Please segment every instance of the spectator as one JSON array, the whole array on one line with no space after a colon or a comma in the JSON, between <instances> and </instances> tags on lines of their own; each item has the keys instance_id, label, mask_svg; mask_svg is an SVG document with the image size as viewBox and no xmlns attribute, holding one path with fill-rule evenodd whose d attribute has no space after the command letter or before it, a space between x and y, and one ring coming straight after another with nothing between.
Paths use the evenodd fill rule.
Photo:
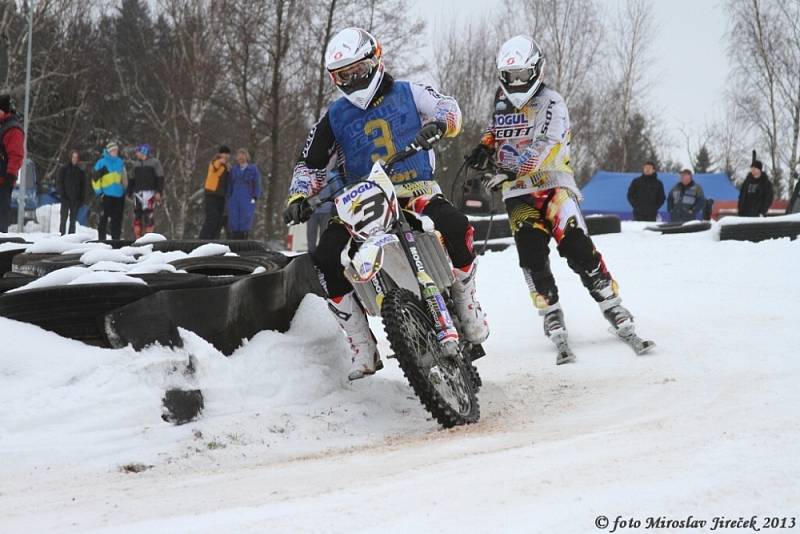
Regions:
<instances>
[{"instance_id":1,"label":"spectator","mask_svg":"<svg viewBox=\"0 0 800 534\"><path fill-rule=\"evenodd\" d=\"M154 211L157 205L161 202L164 184L164 174L162 166L159 160L151 155L151 147L147 143L137 146L129 185L127 189L128 196L133 198L134 208L133 231L136 239L147 233L154 232Z\"/></svg>"},{"instance_id":2,"label":"spectator","mask_svg":"<svg viewBox=\"0 0 800 534\"><path fill-rule=\"evenodd\" d=\"M76 149L70 153L70 161L61 168L57 177L56 184L57 192L61 202L60 219L60 235L75 233L76 223L78 211L82 205L86 196L87 182L87 176L79 165L80 155ZM67 230L67 219L69 219L69 227Z\"/></svg>"},{"instance_id":3,"label":"spectator","mask_svg":"<svg viewBox=\"0 0 800 534\"><path fill-rule=\"evenodd\" d=\"M94 167L94 177L92 181L92 186L96 195L101 198L102 210L98 227L99 239L105 242L110 219L110 234L112 239L116 240L120 239L124 209L125 193L127 185L127 175L123 161L118 157L119 148L116 142L110 142L103 151L103 155L96 163Z\"/></svg>"},{"instance_id":4,"label":"spectator","mask_svg":"<svg viewBox=\"0 0 800 534\"><path fill-rule=\"evenodd\" d=\"M223 145L209 165L206 179L204 185L204 196L205 218L199 237L201 239L218 239L222 228L226 201L227 184L230 178L230 148Z\"/></svg>"},{"instance_id":5,"label":"spectator","mask_svg":"<svg viewBox=\"0 0 800 534\"><path fill-rule=\"evenodd\" d=\"M763 170L763 166L762 162L758 160L754 160L749 173L741 186L738 203L738 216L751 217L766 216L773 201L773 188L768 176Z\"/></svg>"},{"instance_id":6,"label":"spectator","mask_svg":"<svg viewBox=\"0 0 800 534\"><path fill-rule=\"evenodd\" d=\"M8 231L12 192L24 159L24 134L23 129L17 117L13 102L9 94L1 94L0 99L0 234ZM24 199L21 204L24 210Z\"/></svg>"},{"instance_id":7,"label":"spectator","mask_svg":"<svg viewBox=\"0 0 800 534\"><path fill-rule=\"evenodd\" d=\"M786 214L800 213L800 163L798 163L795 168L794 173L795 186L786 210Z\"/></svg>"},{"instance_id":8,"label":"spectator","mask_svg":"<svg viewBox=\"0 0 800 534\"><path fill-rule=\"evenodd\" d=\"M643 174L633 180L628 189L627 198L633 209L633 219L637 221L656 221L658 211L665 200L665 193L663 183L658 179L653 162L649 161L643 165Z\"/></svg>"},{"instance_id":9,"label":"spectator","mask_svg":"<svg viewBox=\"0 0 800 534\"><path fill-rule=\"evenodd\" d=\"M237 164L233 167L227 189L227 199L228 221L229 230L233 239L247 239L252 226L257 201L261 193L261 175L257 166L250 162L249 152L241 147L236 154Z\"/></svg>"},{"instance_id":10,"label":"spectator","mask_svg":"<svg viewBox=\"0 0 800 534\"><path fill-rule=\"evenodd\" d=\"M314 252L320 237L327 227L333 212L333 202L327 202L317 207L307 221L306 232L308 253L310 254ZM325 197L329 196L343 185L341 178L341 174L337 169L333 169L329 173L327 184L319 193L321 197Z\"/></svg>"},{"instance_id":11,"label":"spectator","mask_svg":"<svg viewBox=\"0 0 800 534\"><path fill-rule=\"evenodd\" d=\"M683 169L680 174L680 181L673 187L667 200L668 208L673 222L684 222L696 219L698 213L704 209L705 203L705 199L703 190L701 186L693 181L692 171L688 169Z\"/></svg>"}]
</instances>

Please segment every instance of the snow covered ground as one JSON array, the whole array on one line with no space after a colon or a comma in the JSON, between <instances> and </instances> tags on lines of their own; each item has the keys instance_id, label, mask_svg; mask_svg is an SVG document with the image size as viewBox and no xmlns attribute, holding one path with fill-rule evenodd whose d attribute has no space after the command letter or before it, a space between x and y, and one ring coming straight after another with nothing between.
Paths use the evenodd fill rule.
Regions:
<instances>
[{"instance_id":1,"label":"snow covered ground","mask_svg":"<svg viewBox=\"0 0 800 534\"><path fill-rule=\"evenodd\" d=\"M0 318L0 532L455 532L594 532L596 517L681 517L800 516L800 362L798 358L800 303L800 241L718 242L713 232L664 236L642 230L642 225L625 222L623 234L598 236L595 241L619 282L624 302L636 315L639 333L659 343L651 355L639 357L607 332L605 320L563 260L551 253L577 363L556 368L553 348L543 336L516 262L515 249L485 255L479 269L479 293L493 327L485 358L477 362L485 383L480 395L483 417L478 425L444 431L428 418L392 360L377 376L348 385L346 378L346 346L320 298L307 297L288 333L261 332L227 359L199 337L185 331L186 347L176 351L155 347L142 352L91 348L20 323ZM168 372L175 362L185 361L190 353L197 359L197 381L207 397L203 418L179 428L160 421L160 398L165 387L187 380ZM124 473L120 467L133 463L149 468L139 473Z\"/></svg>"}]
</instances>

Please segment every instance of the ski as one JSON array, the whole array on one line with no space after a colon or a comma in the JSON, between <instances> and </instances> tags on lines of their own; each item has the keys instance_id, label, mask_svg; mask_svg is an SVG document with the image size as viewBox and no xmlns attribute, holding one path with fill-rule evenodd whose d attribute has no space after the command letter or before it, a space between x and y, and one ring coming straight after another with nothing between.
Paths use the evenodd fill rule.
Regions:
<instances>
[{"instance_id":1,"label":"ski","mask_svg":"<svg viewBox=\"0 0 800 534\"><path fill-rule=\"evenodd\" d=\"M609 331L630 346L638 356L644 354L656 346L655 342L649 340L645 340L638 336L633 329L625 329L617 330L610 326Z\"/></svg>"},{"instance_id":2,"label":"ski","mask_svg":"<svg viewBox=\"0 0 800 534\"><path fill-rule=\"evenodd\" d=\"M574 362L576 358L574 353L568 344L566 332L563 334L555 334L550 336L550 340L555 344L557 350L556 365L561 365L567 363Z\"/></svg>"}]
</instances>

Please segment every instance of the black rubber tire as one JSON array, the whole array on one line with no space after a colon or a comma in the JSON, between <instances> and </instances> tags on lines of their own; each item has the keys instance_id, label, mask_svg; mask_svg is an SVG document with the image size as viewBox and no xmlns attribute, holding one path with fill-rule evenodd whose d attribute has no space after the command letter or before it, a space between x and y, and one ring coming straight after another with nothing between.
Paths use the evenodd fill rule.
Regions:
<instances>
[{"instance_id":1,"label":"black rubber tire","mask_svg":"<svg viewBox=\"0 0 800 534\"><path fill-rule=\"evenodd\" d=\"M174 273L165 272L161 273L139 274L133 274L128 276L144 280L153 291L203 288L211 286L208 277L200 274L184 273Z\"/></svg>"},{"instance_id":2,"label":"black rubber tire","mask_svg":"<svg viewBox=\"0 0 800 534\"><path fill-rule=\"evenodd\" d=\"M279 252L266 250L267 251L244 251L236 253L240 256L248 259L253 258L257 258L261 261L269 260L280 267L284 267L289 264L292 258L287 256L284 254Z\"/></svg>"},{"instance_id":3,"label":"black rubber tire","mask_svg":"<svg viewBox=\"0 0 800 534\"><path fill-rule=\"evenodd\" d=\"M491 229L489 220L471 220L470 223L473 226L474 232L473 238L475 243L482 243L486 238L488 232L490 240L494 239L511 237L512 234L508 219L505 215L500 219L497 214L491 222Z\"/></svg>"},{"instance_id":4,"label":"black rubber tire","mask_svg":"<svg viewBox=\"0 0 800 534\"><path fill-rule=\"evenodd\" d=\"M34 277L28 277L20 276L18 277L0 278L0 294L3 294L12 289L15 289L21 287L34 280Z\"/></svg>"},{"instance_id":5,"label":"black rubber tire","mask_svg":"<svg viewBox=\"0 0 800 534\"><path fill-rule=\"evenodd\" d=\"M101 345L108 346L103 329L103 316L108 312L152 294L153 290L146 285L130 284L88 284L86 285L71 285L24 290L0 296L0 315L12 319L30 323L65 337Z\"/></svg>"},{"instance_id":6,"label":"black rubber tire","mask_svg":"<svg viewBox=\"0 0 800 534\"><path fill-rule=\"evenodd\" d=\"M256 256L249 257L239 256L210 256L206 257L184 258L170 262L177 269L184 270L190 273L201 274L208 276L219 276L232 275L232 276L252 274L254 270L260 267L264 267L267 272L273 272L281 269L283 267L270 258L263 258Z\"/></svg>"},{"instance_id":7,"label":"black rubber tire","mask_svg":"<svg viewBox=\"0 0 800 534\"><path fill-rule=\"evenodd\" d=\"M585 217L585 221L590 235L598 235L616 233L621 233L621 221L619 217L614 215L601 215L599 216L595 216Z\"/></svg>"},{"instance_id":8,"label":"black rubber tire","mask_svg":"<svg viewBox=\"0 0 800 534\"><path fill-rule=\"evenodd\" d=\"M765 240L789 237L793 241L800 233L800 222L788 221L781 221L779 222L767 222L749 223L730 225L723 225L720 229L720 240L738 240L755 242L759 242Z\"/></svg>"},{"instance_id":9,"label":"black rubber tire","mask_svg":"<svg viewBox=\"0 0 800 534\"><path fill-rule=\"evenodd\" d=\"M244 252L266 251L267 249L263 243L252 240L168 240L153 243L153 250L165 252L174 251L182 251L188 253L200 246L205 244L212 243L220 244L228 246L231 251L238 254Z\"/></svg>"},{"instance_id":10,"label":"black rubber tire","mask_svg":"<svg viewBox=\"0 0 800 534\"><path fill-rule=\"evenodd\" d=\"M117 240L113 239L109 239L104 241L98 240L93 240L88 243L104 243L110 245L114 249L119 249L124 247L133 245L133 240L125 240L121 239Z\"/></svg>"},{"instance_id":11,"label":"black rubber tire","mask_svg":"<svg viewBox=\"0 0 800 534\"><path fill-rule=\"evenodd\" d=\"M163 409L162 418L165 422L169 422L177 425L181 425L193 421L201 414L204 407L204 398L201 390L197 389L185 390L177 388L173 388L165 391L165 395L162 399L162 405Z\"/></svg>"},{"instance_id":12,"label":"black rubber tire","mask_svg":"<svg viewBox=\"0 0 800 534\"><path fill-rule=\"evenodd\" d=\"M54 258L61 255L54 253L21 253L15 255L12 259L12 271L20 274L36 276L36 264L44 260Z\"/></svg>"},{"instance_id":13,"label":"black rubber tire","mask_svg":"<svg viewBox=\"0 0 800 534\"><path fill-rule=\"evenodd\" d=\"M664 234L677 234L696 233L709 230L712 226L710 222L706 221L689 224L681 223L666 223L646 228Z\"/></svg>"},{"instance_id":14,"label":"black rubber tire","mask_svg":"<svg viewBox=\"0 0 800 534\"><path fill-rule=\"evenodd\" d=\"M16 273L12 271L8 271L2 275L3 280L4 279L15 278L27 278L31 280L35 279L36 277L32 275L26 274Z\"/></svg>"},{"instance_id":15,"label":"black rubber tire","mask_svg":"<svg viewBox=\"0 0 800 534\"><path fill-rule=\"evenodd\" d=\"M389 291L382 304L382 317L386 334L398 363L418 398L435 419L445 428L477 422L481 415L470 369L460 357L457 362L457 375L462 389L467 393L468 405L460 412L454 409L441 395L428 379L425 370L421 368L415 346L416 339L413 333L417 330L411 321L421 324L428 335L423 342L438 348L434 326L426 306L410 291L401 288Z\"/></svg>"},{"instance_id":16,"label":"black rubber tire","mask_svg":"<svg viewBox=\"0 0 800 534\"><path fill-rule=\"evenodd\" d=\"M29 264L29 266L34 276L43 276L60 269L67 267L83 265L80 260L81 254L69 254L67 255L60 255Z\"/></svg>"},{"instance_id":17,"label":"black rubber tire","mask_svg":"<svg viewBox=\"0 0 800 534\"><path fill-rule=\"evenodd\" d=\"M12 270L12 261L15 256L19 254L24 253L24 249L16 249L8 250L0 252L0 276Z\"/></svg>"}]
</instances>

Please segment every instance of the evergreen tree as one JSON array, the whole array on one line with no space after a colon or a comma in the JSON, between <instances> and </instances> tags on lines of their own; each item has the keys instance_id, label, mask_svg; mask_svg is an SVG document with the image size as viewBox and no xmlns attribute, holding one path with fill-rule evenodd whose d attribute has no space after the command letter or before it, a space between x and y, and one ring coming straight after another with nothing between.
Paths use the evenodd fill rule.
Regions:
<instances>
[{"instance_id":1,"label":"evergreen tree","mask_svg":"<svg viewBox=\"0 0 800 534\"><path fill-rule=\"evenodd\" d=\"M709 151L704 143L700 148L694 159L693 164L695 173L705 173L712 172L712 166L711 157Z\"/></svg>"}]
</instances>

